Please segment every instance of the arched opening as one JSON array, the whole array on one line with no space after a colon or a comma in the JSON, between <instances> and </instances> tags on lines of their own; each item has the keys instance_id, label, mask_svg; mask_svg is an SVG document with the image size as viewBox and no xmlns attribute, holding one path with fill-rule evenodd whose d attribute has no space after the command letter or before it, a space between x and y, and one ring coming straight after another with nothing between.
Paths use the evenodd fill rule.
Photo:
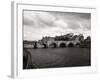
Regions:
<instances>
[{"instance_id":1,"label":"arched opening","mask_svg":"<svg viewBox=\"0 0 100 80\"><path fill-rule=\"evenodd\" d=\"M49 46L49 47L56 48L57 46L57 44L55 43L51 43Z\"/></svg>"},{"instance_id":2,"label":"arched opening","mask_svg":"<svg viewBox=\"0 0 100 80\"><path fill-rule=\"evenodd\" d=\"M66 47L66 44L65 43L61 43L59 47Z\"/></svg>"},{"instance_id":3,"label":"arched opening","mask_svg":"<svg viewBox=\"0 0 100 80\"><path fill-rule=\"evenodd\" d=\"M75 46L78 47L80 46L80 43L76 43Z\"/></svg>"},{"instance_id":4,"label":"arched opening","mask_svg":"<svg viewBox=\"0 0 100 80\"><path fill-rule=\"evenodd\" d=\"M69 47L74 47L74 44L73 43L69 43L68 46Z\"/></svg>"},{"instance_id":5,"label":"arched opening","mask_svg":"<svg viewBox=\"0 0 100 80\"><path fill-rule=\"evenodd\" d=\"M45 47L43 48L47 48L47 45L45 44L41 44Z\"/></svg>"}]
</instances>

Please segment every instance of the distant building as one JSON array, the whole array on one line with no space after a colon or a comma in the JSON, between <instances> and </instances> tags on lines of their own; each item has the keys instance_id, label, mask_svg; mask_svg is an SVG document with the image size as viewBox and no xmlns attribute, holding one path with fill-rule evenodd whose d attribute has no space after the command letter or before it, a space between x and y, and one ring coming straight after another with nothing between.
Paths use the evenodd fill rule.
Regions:
<instances>
[{"instance_id":1,"label":"distant building","mask_svg":"<svg viewBox=\"0 0 100 80\"><path fill-rule=\"evenodd\" d=\"M84 37L83 34L79 34L81 35L76 35L74 40L77 41L84 41Z\"/></svg>"},{"instance_id":2,"label":"distant building","mask_svg":"<svg viewBox=\"0 0 100 80\"><path fill-rule=\"evenodd\" d=\"M50 37L46 36L47 37L43 37L41 40L42 42L47 43L47 41L54 41L55 40L54 37Z\"/></svg>"}]
</instances>

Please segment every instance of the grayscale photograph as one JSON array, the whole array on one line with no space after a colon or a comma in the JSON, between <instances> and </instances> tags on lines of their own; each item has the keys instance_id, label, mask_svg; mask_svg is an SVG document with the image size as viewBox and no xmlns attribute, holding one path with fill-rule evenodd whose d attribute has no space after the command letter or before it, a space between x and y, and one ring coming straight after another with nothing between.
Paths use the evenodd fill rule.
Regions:
<instances>
[{"instance_id":1,"label":"grayscale photograph","mask_svg":"<svg viewBox=\"0 0 100 80\"><path fill-rule=\"evenodd\" d=\"M91 13L87 13L71 12L55 11L29 10L23 10L23 49L23 69L36 69L53 68L76 67L80 67L91 66Z\"/></svg>"}]
</instances>

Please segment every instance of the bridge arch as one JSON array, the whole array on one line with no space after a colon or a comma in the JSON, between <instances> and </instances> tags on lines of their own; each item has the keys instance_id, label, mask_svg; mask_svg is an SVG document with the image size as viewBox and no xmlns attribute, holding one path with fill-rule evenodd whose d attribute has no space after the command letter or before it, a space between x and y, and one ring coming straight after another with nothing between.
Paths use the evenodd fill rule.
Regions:
<instances>
[{"instance_id":1,"label":"bridge arch","mask_svg":"<svg viewBox=\"0 0 100 80\"><path fill-rule=\"evenodd\" d=\"M80 45L80 43L78 41L75 45L75 47L79 47Z\"/></svg>"},{"instance_id":2,"label":"bridge arch","mask_svg":"<svg viewBox=\"0 0 100 80\"><path fill-rule=\"evenodd\" d=\"M66 43L63 43L63 42L59 44L59 47L66 47Z\"/></svg>"},{"instance_id":3,"label":"bridge arch","mask_svg":"<svg viewBox=\"0 0 100 80\"><path fill-rule=\"evenodd\" d=\"M74 45L71 41L68 45L68 47L74 47Z\"/></svg>"},{"instance_id":4,"label":"bridge arch","mask_svg":"<svg viewBox=\"0 0 100 80\"><path fill-rule=\"evenodd\" d=\"M43 43L42 46L43 44L44 48L45 48L49 47L47 45Z\"/></svg>"},{"instance_id":5,"label":"bridge arch","mask_svg":"<svg viewBox=\"0 0 100 80\"><path fill-rule=\"evenodd\" d=\"M57 46L57 44L53 42L54 43L49 44L49 47L56 48Z\"/></svg>"}]
</instances>

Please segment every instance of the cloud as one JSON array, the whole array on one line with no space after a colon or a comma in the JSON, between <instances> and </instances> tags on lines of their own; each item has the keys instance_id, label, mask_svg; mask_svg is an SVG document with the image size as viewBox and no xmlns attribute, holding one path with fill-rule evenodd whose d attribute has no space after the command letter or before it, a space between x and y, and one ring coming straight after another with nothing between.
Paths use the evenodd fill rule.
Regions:
<instances>
[{"instance_id":1,"label":"cloud","mask_svg":"<svg viewBox=\"0 0 100 80\"><path fill-rule=\"evenodd\" d=\"M65 20L60 19L58 21L57 19L54 23L55 26L58 27L65 28L63 29L67 28L68 24L63 21Z\"/></svg>"},{"instance_id":2,"label":"cloud","mask_svg":"<svg viewBox=\"0 0 100 80\"><path fill-rule=\"evenodd\" d=\"M82 31L86 30L90 31L91 29L91 21L89 20L83 20L79 21L80 27L84 30Z\"/></svg>"},{"instance_id":3,"label":"cloud","mask_svg":"<svg viewBox=\"0 0 100 80\"><path fill-rule=\"evenodd\" d=\"M89 25L86 23L82 23L82 24L84 27L85 25L84 30L90 30L91 29L90 25Z\"/></svg>"},{"instance_id":4,"label":"cloud","mask_svg":"<svg viewBox=\"0 0 100 80\"><path fill-rule=\"evenodd\" d=\"M81 19L86 19L87 20L91 18L91 14L89 13L80 13L79 16Z\"/></svg>"},{"instance_id":5,"label":"cloud","mask_svg":"<svg viewBox=\"0 0 100 80\"><path fill-rule=\"evenodd\" d=\"M80 25L76 22L75 21L73 22L68 22L68 27L71 29L76 29L74 30L79 29L80 29Z\"/></svg>"},{"instance_id":6,"label":"cloud","mask_svg":"<svg viewBox=\"0 0 100 80\"><path fill-rule=\"evenodd\" d=\"M56 17L51 14L48 12L34 11L24 11L24 15L23 20L24 18L23 23L25 25L26 25L30 26L34 28L41 28L46 27L44 28L49 27L54 27L54 22L56 21Z\"/></svg>"},{"instance_id":7,"label":"cloud","mask_svg":"<svg viewBox=\"0 0 100 80\"><path fill-rule=\"evenodd\" d=\"M81 33L85 34L85 35L90 33L91 25L91 15L88 13L81 13L65 12L54 12L38 11L24 11L23 21L24 29L24 39L27 40L38 40L40 39L44 36L53 36L57 35L66 34L70 32L77 33Z\"/></svg>"},{"instance_id":8,"label":"cloud","mask_svg":"<svg viewBox=\"0 0 100 80\"><path fill-rule=\"evenodd\" d=\"M26 17L24 14L23 24L26 25L30 25L30 26L34 25L34 21L32 17L31 19L31 17L26 15Z\"/></svg>"},{"instance_id":9,"label":"cloud","mask_svg":"<svg viewBox=\"0 0 100 80\"><path fill-rule=\"evenodd\" d=\"M56 19L56 17L55 17L48 12L35 12L37 13L37 17L40 23L42 23L48 26L51 26L52 27Z\"/></svg>"}]
</instances>

